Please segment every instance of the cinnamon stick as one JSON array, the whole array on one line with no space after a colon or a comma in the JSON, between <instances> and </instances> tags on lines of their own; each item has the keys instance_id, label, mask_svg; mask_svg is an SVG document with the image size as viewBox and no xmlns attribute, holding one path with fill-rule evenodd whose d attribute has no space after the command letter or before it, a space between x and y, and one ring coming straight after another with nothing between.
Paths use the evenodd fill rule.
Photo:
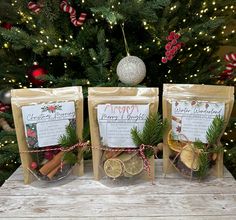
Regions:
<instances>
[{"instance_id":1,"label":"cinnamon stick","mask_svg":"<svg viewBox=\"0 0 236 220\"><path fill-rule=\"evenodd\" d=\"M42 175L46 175L48 174L55 168L59 165L60 165L62 157L64 154L64 152L62 151L60 152L53 157L53 159L48 162L43 166L41 167L39 171Z\"/></svg>"},{"instance_id":2,"label":"cinnamon stick","mask_svg":"<svg viewBox=\"0 0 236 220\"><path fill-rule=\"evenodd\" d=\"M106 152L105 150L105 158L107 159L114 158L121 154L122 153L124 152L121 150L119 151L111 151L107 150ZM119 150L119 148L117 149Z\"/></svg>"},{"instance_id":3,"label":"cinnamon stick","mask_svg":"<svg viewBox=\"0 0 236 220\"><path fill-rule=\"evenodd\" d=\"M47 174L47 177L51 180L56 173L58 172L61 167L61 164L58 165L58 166L54 168L51 172Z\"/></svg>"}]
</instances>

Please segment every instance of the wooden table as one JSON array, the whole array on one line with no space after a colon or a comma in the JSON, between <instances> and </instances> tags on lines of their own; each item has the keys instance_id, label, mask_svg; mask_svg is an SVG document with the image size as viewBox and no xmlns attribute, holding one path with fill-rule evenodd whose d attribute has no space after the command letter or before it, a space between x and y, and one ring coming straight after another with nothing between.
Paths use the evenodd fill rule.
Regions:
<instances>
[{"instance_id":1,"label":"wooden table","mask_svg":"<svg viewBox=\"0 0 236 220\"><path fill-rule=\"evenodd\" d=\"M223 219L231 220L236 219L236 183L230 173L226 170L224 179L209 178L203 182L190 181L176 174L169 174L164 179L161 169L161 160L158 160L155 186L148 182L141 184L135 185L111 187L100 182L94 181L92 175L91 162L86 163L86 175L82 177L70 177L58 183L45 186L45 184L34 183L31 185L24 185L22 178L22 169L20 168L10 177L0 189L0 219L55 219L59 220L64 219L115 219L119 220L123 219L127 220L168 219L172 220L181 219L187 220L206 219L210 220Z\"/></svg>"}]
</instances>

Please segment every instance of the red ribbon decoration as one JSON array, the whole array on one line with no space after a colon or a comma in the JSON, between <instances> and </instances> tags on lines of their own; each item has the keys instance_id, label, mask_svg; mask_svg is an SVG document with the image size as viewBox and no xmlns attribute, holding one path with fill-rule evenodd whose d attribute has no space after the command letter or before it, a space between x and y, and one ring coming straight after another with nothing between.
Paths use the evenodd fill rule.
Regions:
<instances>
[{"instance_id":1,"label":"red ribbon decoration","mask_svg":"<svg viewBox=\"0 0 236 220\"><path fill-rule=\"evenodd\" d=\"M87 14L85 13L81 13L78 19L76 17L76 10L72 7L71 7L67 1L68 0L62 0L60 6L61 10L65 12L70 14L70 18L72 23L73 23L73 25L77 27L78 26L82 26L86 18Z\"/></svg>"}]
</instances>

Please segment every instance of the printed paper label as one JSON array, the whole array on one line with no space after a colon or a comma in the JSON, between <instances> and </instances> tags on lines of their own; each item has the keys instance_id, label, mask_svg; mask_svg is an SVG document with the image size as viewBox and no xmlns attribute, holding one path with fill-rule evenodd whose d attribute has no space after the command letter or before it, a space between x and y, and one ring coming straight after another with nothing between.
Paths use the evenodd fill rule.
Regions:
<instances>
[{"instance_id":1,"label":"printed paper label","mask_svg":"<svg viewBox=\"0 0 236 220\"><path fill-rule=\"evenodd\" d=\"M172 100L172 135L175 140L185 140L194 141L199 140L203 142L203 143L207 143L206 132L211 124L213 120L216 116L224 116L225 104L216 102L198 101L178 101Z\"/></svg>"},{"instance_id":2,"label":"printed paper label","mask_svg":"<svg viewBox=\"0 0 236 220\"><path fill-rule=\"evenodd\" d=\"M57 103L43 104L28 106L23 106L22 108L23 122L24 120L26 139L29 147L41 147L57 145L60 137L66 133L66 127L71 123L75 125L75 106L74 102L59 102Z\"/></svg>"},{"instance_id":3,"label":"printed paper label","mask_svg":"<svg viewBox=\"0 0 236 220\"><path fill-rule=\"evenodd\" d=\"M102 104L97 106L97 114L99 126L101 141L104 146L125 148L126 147L136 148L136 147L132 140L131 133L131 129L135 127L140 131L143 129L145 121L149 114L149 105L130 105Z\"/></svg>"}]
</instances>

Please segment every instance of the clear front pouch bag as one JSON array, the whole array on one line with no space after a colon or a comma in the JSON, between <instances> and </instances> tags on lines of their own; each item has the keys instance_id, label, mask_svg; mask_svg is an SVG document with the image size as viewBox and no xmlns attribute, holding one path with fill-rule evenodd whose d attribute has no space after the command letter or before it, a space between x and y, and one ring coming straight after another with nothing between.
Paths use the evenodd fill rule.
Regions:
<instances>
[{"instance_id":1,"label":"clear front pouch bag","mask_svg":"<svg viewBox=\"0 0 236 220\"><path fill-rule=\"evenodd\" d=\"M151 113L156 113L158 108L158 88L142 88L112 87L108 88L97 87L95 88L89 88L88 97L91 140L93 160L93 164L94 176L96 180L104 179L112 182L121 183L121 185L133 183L140 180L154 180L154 153L149 156L147 156L145 151L147 146L135 144L131 136L131 132L134 127L137 131L141 131L144 127L145 121Z\"/></svg>"},{"instance_id":2,"label":"clear front pouch bag","mask_svg":"<svg viewBox=\"0 0 236 220\"><path fill-rule=\"evenodd\" d=\"M203 85L179 84L164 84L163 95L163 116L168 122L168 128L164 137L163 164L164 173L177 172L188 178L194 178L201 179L207 176L212 175L219 177L223 177L223 155L224 147L221 143L220 140L228 122L232 111L234 100L234 88L229 86Z\"/></svg>"},{"instance_id":3,"label":"clear front pouch bag","mask_svg":"<svg viewBox=\"0 0 236 220\"><path fill-rule=\"evenodd\" d=\"M17 138L22 164L25 184L28 184L35 180L38 180L48 182L53 182L62 179L72 173L75 175L83 175L83 155L84 145L80 141L82 137L83 121L83 100L82 87L66 87L62 88L56 88L50 89L46 88L32 89L16 89L11 91L12 99L12 108Z\"/></svg>"}]
</instances>

